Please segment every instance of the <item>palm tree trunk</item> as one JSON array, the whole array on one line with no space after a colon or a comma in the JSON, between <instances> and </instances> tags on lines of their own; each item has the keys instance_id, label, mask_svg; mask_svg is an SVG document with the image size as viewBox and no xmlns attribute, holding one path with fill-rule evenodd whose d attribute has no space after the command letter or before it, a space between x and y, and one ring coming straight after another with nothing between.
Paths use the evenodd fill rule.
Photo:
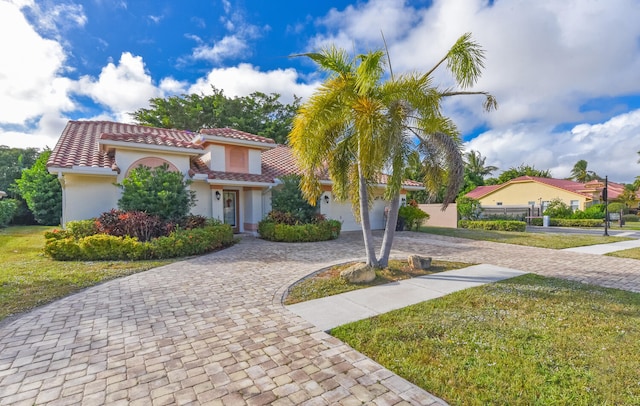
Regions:
<instances>
[{"instance_id":1,"label":"palm tree trunk","mask_svg":"<svg viewBox=\"0 0 640 406\"><path fill-rule=\"evenodd\" d=\"M379 266L383 268L387 267L394 237L398 216L400 200L399 194L397 194L391 199L386 222L384 235L380 252Z\"/></svg>"},{"instance_id":2,"label":"palm tree trunk","mask_svg":"<svg viewBox=\"0 0 640 406\"><path fill-rule=\"evenodd\" d=\"M365 248L367 258L366 265L373 267L378 267L378 262L375 254L375 250L373 242L373 237L370 222L367 186L359 164L358 166L359 182L359 192L360 194L359 199L361 223Z\"/></svg>"}]
</instances>

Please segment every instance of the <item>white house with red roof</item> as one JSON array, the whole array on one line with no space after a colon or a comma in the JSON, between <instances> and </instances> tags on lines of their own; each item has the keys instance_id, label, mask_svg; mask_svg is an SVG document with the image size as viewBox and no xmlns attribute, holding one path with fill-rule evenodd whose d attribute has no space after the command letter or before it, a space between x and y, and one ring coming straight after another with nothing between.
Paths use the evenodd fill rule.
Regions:
<instances>
[{"instance_id":1,"label":"white house with red roof","mask_svg":"<svg viewBox=\"0 0 640 406\"><path fill-rule=\"evenodd\" d=\"M482 207L491 207L500 206L505 207L524 206L540 208L543 213L548 203L555 199L560 199L573 209L584 210L591 205L602 202L602 191L604 187L604 181L595 180L585 183L575 182L570 180L527 176L522 176L499 185L480 186L465 195L478 200ZM616 199L624 190L624 185L613 182L608 182L608 200Z\"/></svg>"},{"instance_id":2,"label":"white house with red roof","mask_svg":"<svg viewBox=\"0 0 640 406\"><path fill-rule=\"evenodd\" d=\"M190 188L196 192L196 205L191 213L218 219L232 226L235 232L255 232L259 221L271 210L271 190L279 185L278 177L299 172L288 146L278 145L271 139L228 128L201 130L197 133L186 131L104 121L69 121L47 163L49 172L57 175L62 186L63 200L62 226L70 221L93 218L116 207L122 191L114 184L121 183L131 170L141 165L155 167L166 163L170 169L180 172L191 181ZM331 182L328 178L321 181L324 192L319 200L320 212L326 216L343 222L343 231L356 230L360 227L352 213L350 203L334 202L331 191ZM384 183L377 188L380 192L375 198L371 212L372 229L384 229L384 209L387 203L381 198ZM419 182L404 181L403 192L423 189Z\"/></svg>"}]
</instances>

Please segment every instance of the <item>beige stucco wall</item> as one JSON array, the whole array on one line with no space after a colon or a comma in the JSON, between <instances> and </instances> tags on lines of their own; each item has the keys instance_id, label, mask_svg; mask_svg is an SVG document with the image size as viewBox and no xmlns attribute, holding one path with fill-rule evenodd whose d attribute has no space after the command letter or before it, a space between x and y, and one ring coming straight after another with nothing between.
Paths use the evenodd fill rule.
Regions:
<instances>
[{"instance_id":1,"label":"beige stucco wall","mask_svg":"<svg viewBox=\"0 0 640 406\"><path fill-rule=\"evenodd\" d=\"M121 169L121 173L118 176L117 182L120 183L125 177L132 164L141 159L152 157L163 159L174 165L182 174L187 174L190 168L189 156L185 155L181 155L166 153L159 151L150 152L144 151L138 151L118 149L115 155L116 164Z\"/></svg>"},{"instance_id":2,"label":"beige stucco wall","mask_svg":"<svg viewBox=\"0 0 640 406\"><path fill-rule=\"evenodd\" d=\"M521 183L513 183L486 196L480 199L481 206L496 206L499 202L504 206L520 205L525 206L531 202L535 202L535 206L539 208L540 202L550 201L556 198L560 199L568 205L570 205L571 200L579 200L579 210L585 210L586 197L581 195L547 185L535 182L525 182Z\"/></svg>"},{"instance_id":3,"label":"beige stucco wall","mask_svg":"<svg viewBox=\"0 0 640 406\"><path fill-rule=\"evenodd\" d=\"M448 205L445 211L442 211L442 204L421 204L417 206L431 217L422 224L426 226L440 227L457 228L457 205L454 203Z\"/></svg>"},{"instance_id":4,"label":"beige stucco wall","mask_svg":"<svg viewBox=\"0 0 640 406\"><path fill-rule=\"evenodd\" d=\"M117 207L117 202L121 194L120 189L113 184L116 180L116 177L106 176L94 176L88 175L64 174L63 199L63 216L62 223L63 227L69 221L90 219L98 216L103 213Z\"/></svg>"},{"instance_id":5,"label":"beige stucco wall","mask_svg":"<svg viewBox=\"0 0 640 406\"><path fill-rule=\"evenodd\" d=\"M252 174L261 174L262 171L261 150L253 149L249 149L248 155L249 159L248 171Z\"/></svg>"},{"instance_id":6,"label":"beige stucco wall","mask_svg":"<svg viewBox=\"0 0 640 406\"><path fill-rule=\"evenodd\" d=\"M262 219L262 190L257 188L249 188L248 190L244 190L242 194L244 198L242 203L244 208L244 229L248 232L253 232L257 231L258 222Z\"/></svg>"},{"instance_id":7,"label":"beige stucco wall","mask_svg":"<svg viewBox=\"0 0 640 406\"><path fill-rule=\"evenodd\" d=\"M207 217L212 217L212 195L209 184L204 181L193 181L190 186L190 190L195 191L196 193L196 205L191 208L191 213L195 215L199 215Z\"/></svg>"}]
</instances>

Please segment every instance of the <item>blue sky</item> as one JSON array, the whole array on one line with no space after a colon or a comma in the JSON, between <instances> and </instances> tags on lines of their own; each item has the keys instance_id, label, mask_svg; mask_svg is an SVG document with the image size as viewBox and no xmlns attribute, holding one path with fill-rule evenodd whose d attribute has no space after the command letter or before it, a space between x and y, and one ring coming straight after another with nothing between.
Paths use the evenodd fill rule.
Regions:
<instances>
[{"instance_id":1,"label":"blue sky","mask_svg":"<svg viewBox=\"0 0 640 406\"><path fill-rule=\"evenodd\" d=\"M575 161L587 159L590 169L617 181L631 182L640 172L640 63L640 1L636 0L433 0L303 1L217 0L149 1L117 0L0 0L0 145L53 147L68 119L130 120L127 113L148 105L149 98L196 92L208 93L212 84L230 96L245 95L257 91L280 93L286 102L295 96L308 97L323 78L306 59L286 57L332 44L359 51L382 47L380 31L384 31L395 72L427 71L442 57L459 36L469 31L486 51L486 68L475 89L489 91L497 97L500 109L490 113L482 112L481 100L473 97L450 99L444 106L463 133L466 148L481 151L489 163L503 170L523 163L550 170L555 177L567 177ZM452 85L451 77L442 69L434 78L444 88Z\"/></svg>"}]
</instances>

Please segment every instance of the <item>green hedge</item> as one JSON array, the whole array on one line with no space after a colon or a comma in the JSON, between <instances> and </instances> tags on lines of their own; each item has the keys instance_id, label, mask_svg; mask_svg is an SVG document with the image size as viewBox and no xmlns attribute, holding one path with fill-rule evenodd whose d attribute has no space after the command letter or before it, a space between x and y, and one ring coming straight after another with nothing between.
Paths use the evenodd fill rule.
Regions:
<instances>
[{"instance_id":1,"label":"green hedge","mask_svg":"<svg viewBox=\"0 0 640 406\"><path fill-rule=\"evenodd\" d=\"M177 230L165 237L160 237L147 242L140 242L135 238L114 236L103 234L98 234L75 238L70 231L60 230L45 233L46 242L44 250L45 254L56 260L127 260L162 259L198 255L231 245L234 241L232 228L228 225L215 225L189 230Z\"/></svg>"},{"instance_id":2,"label":"green hedge","mask_svg":"<svg viewBox=\"0 0 640 406\"><path fill-rule=\"evenodd\" d=\"M341 228L341 222L334 220L326 220L313 224L288 225L266 220L262 220L258 226L258 232L261 238L271 241L284 242L311 242L324 241L337 238L339 236Z\"/></svg>"},{"instance_id":3,"label":"green hedge","mask_svg":"<svg viewBox=\"0 0 640 406\"><path fill-rule=\"evenodd\" d=\"M522 232L526 230L526 223L521 221L498 220L494 221L484 221L464 220L460 220L458 224L460 228L475 229L486 230L509 231L522 231Z\"/></svg>"},{"instance_id":4,"label":"green hedge","mask_svg":"<svg viewBox=\"0 0 640 406\"><path fill-rule=\"evenodd\" d=\"M626 222L640 222L640 218L638 215L632 214L625 214L627 215L623 215L623 220Z\"/></svg>"},{"instance_id":5,"label":"green hedge","mask_svg":"<svg viewBox=\"0 0 640 406\"><path fill-rule=\"evenodd\" d=\"M564 219L552 218L548 221L550 226L568 227L599 227L603 226L603 219ZM543 226L543 218L532 218L531 221L531 225L538 226Z\"/></svg>"}]
</instances>

